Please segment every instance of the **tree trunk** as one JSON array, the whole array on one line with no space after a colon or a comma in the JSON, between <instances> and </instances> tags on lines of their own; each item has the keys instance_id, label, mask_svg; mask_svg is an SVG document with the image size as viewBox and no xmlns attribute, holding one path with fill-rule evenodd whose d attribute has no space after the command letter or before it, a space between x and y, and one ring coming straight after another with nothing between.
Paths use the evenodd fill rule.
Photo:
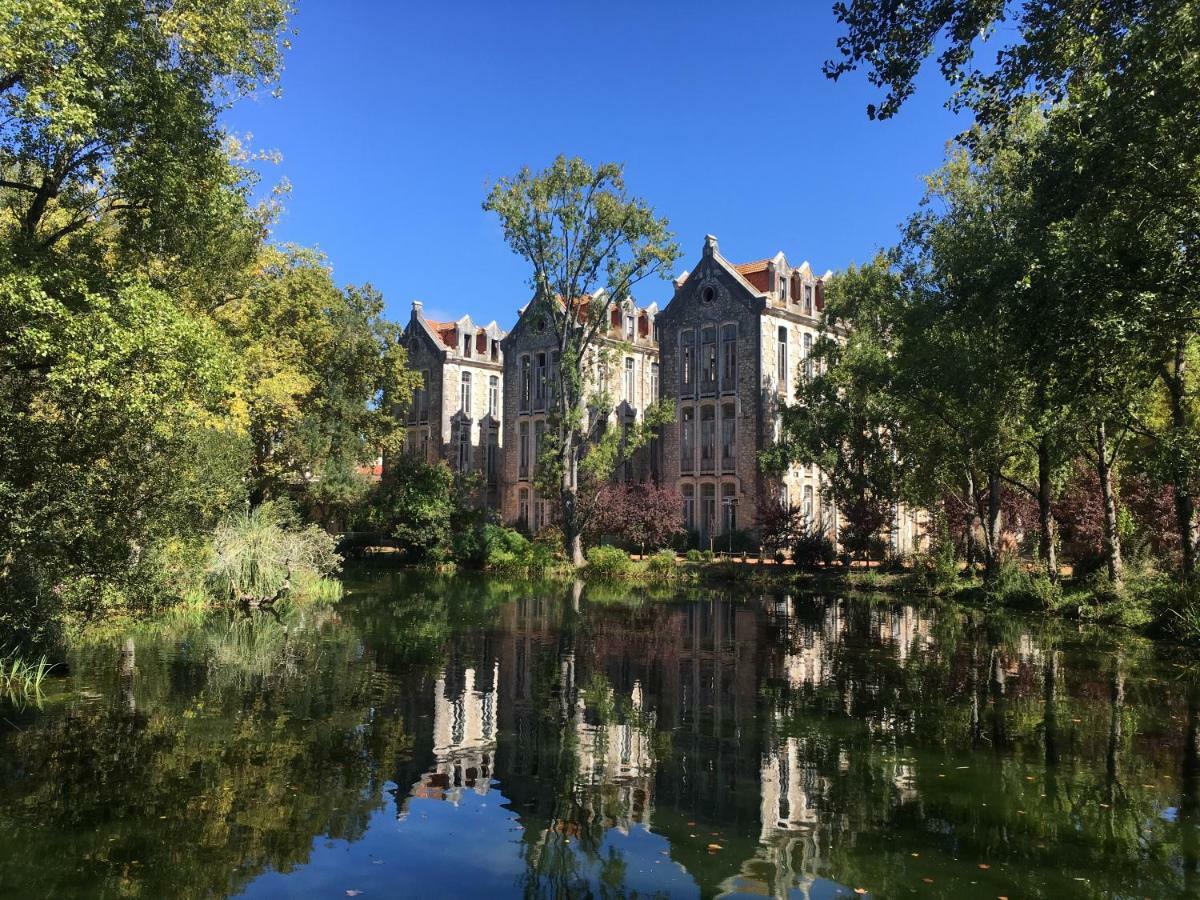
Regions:
<instances>
[{"instance_id":1,"label":"tree trunk","mask_svg":"<svg viewBox=\"0 0 1200 900\"><path fill-rule=\"evenodd\" d=\"M1120 535L1118 530L1116 500L1113 488L1112 461L1108 459L1108 444L1105 424L1101 421L1096 428L1096 461L1103 507L1104 527L1103 539L1109 577L1114 585L1119 585L1123 579L1123 563L1121 553Z\"/></svg>"},{"instance_id":2,"label":"tree trunk","mask_svg":"<svg viewBox=\"0 0 1200 900\"><path fill-rule=\"evenodd\" d=\"M1186 468L1173 461L1170 481L1174 490L1174 505L1181 546L1181 573L1184 579L1190 579L1195 574L1197 546L1200 541L1200 525L1197 521L1195 500L1191 494L1189 474ZM1186 435L1188 426L1185 392L1187 368L1184 341L1177 339L1172 369L1164 369L1162 373L1169 399L1172 432L1181 437Z\"/></svg>"},{"instance_id":3,"label":"tree trunk","mask_svg":"<svg viewBox=\"0 0 1200 900\"><path fill-rule=\"evenodd\" d=\"M974 475L969 472L966 477L965 494L966 513L965 518L964 553L968 570L973 575L977 557L975 537L975 530L977 523L976 498Z\"/></svg>"},{"instance_id":4,"label":"tree trunk","mask_svg":"<svg viewBox=\"0 0 1200 900\"><path fill-rule=\"evenodd\" d=\"M1042 434L1038 446L1038 498L1040 529L1040 552L1046 568L1047 575L1052 582L1058 582L1058 568L1055 543L1055 523L1051 504L1052 496L1050 452L1046 437Z\"/></svg>"},{"instance_id":5,"label":"tree trunk","mask_svg":"<svg viewBox=\"0 0 1200 900\"><path fill-rule=\"evenodd\" d=\"M989 580L995 575L1000 553L1000 539L1002 524L1001 508L1002 496L1002 482L999 470L995 469L988 472L988 493L984 534L985 580Z\"/></svg>"},{"instance_id":6,"label":"tree trunk","mask_svg":"<svg viewBox=\"0 0 1200 900\"><path fill-rule=\"evenodd\" d=\"M578 470L575 458L574 438L569 429L562 429L560 458L561 470L560 495L565 555L575 569L582 568L585 563L579 519L578 496Z\"/></svg>"}]
</instances>

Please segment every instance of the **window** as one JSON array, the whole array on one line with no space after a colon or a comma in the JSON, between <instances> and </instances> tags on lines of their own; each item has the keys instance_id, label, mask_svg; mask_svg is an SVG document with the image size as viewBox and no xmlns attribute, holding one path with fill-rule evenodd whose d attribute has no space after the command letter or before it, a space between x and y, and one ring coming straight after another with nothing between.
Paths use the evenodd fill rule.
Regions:
<instances>
[{"instance_id":1,"label":"window","mask_svg":"<svg viewBox=\"0 0 1200 900\"><path fill-rule=\"evenodd\" d=\"M467 371L461 372L461 387L460 410L464 415L471 416L471 373Z\"/></svg>"},{"instance_id":2,"label":"window","mask_svg":"<svg viewBox=\"0 0 1200 900\"><path fill-rule=\"evenodd\" d=\"M689 484L684 484L681 489L683 501L683 523L685 528L689 531L694 531L696 526L695 519L695 504L694 487Z\"/></svg>"},{"instance_id":3,"label":"window","mask_svg":"<svg viewBox=\"0 0 1200 900\"><path fill-rule=\"evenodd\" d=\"M492 360L498 360L499 356L500 346L500 341L492 339L491 344L491 356Z\"/></svg>"},{"instance_id":4,"label":"window","mask_svg":"<svg viewBox=\"0 0 1200 900\"><path fill-rule=\"evenodd\" d=\"M497 480L498 470L499 449L498 445L499 437L498 430L494 427L490 429L487 446L486 454L486 471L489 484L495 484Z\"/></svg>"},{"instance_id":5,"label":"window","mask_svg":"<svg viewBox=\"0 0 1200 900\"><path fill-rule=\"evenodd\" d=\"M781 274L777 276L779 297L781 301L786 303L788 299L788 279Z\"/></svg>"},{"instance_id":6,"label":"window","mask_svg":"<svg viewBox=\"0 0 1200 900\"><path fill-rule=\"evenodd\" d=\"M804 287L804 314L811 316L813 313L813 286L807 283Z\"/></svg>"},{"instance_id":7,"label":"window","mask_svg":"<svg viewBox=\"0 0 1200 900\"><path fill-rule=\"evenodd\" d=\"M779 391L783 393L787 393L788 377L788 338L786 326L780 326L778 330L777 343L777 379Z\"/></svg>"},{"instance_id":8,"label":"window","mask_svg":"<svg viewBox=\"0 0 1200 900\"><path fill-rule=\"evenodd\" d=\"M531 359L528 355L521 356L520 395L520 411L525 412L529 412L531 407L532 385Z\"/></svg>"},{"instance_id":9,"label":"window","mask_svg":"<svg viewBox=\"0 0 1200 900\"><path fill-rule=\"evenodd\" d=\"M715 393L717 387L718 367L715 327L707 327L701 330L701 384L702 392L706 394Z\"/></svg>"},{"instance_id":10,"label":"window","mask_svg":"<svg viewBox=\"0 0 1200 900\"><path fill-rule=\"evenodd\" d=\"M535 493L533 499L533 520L531 529L535 535L542 530L544 523L544 503Z\"/></svg>"},{"instance_id":11,"label":"window","mask_svg":"<svg viewBox=\"0 0 1200 900\"><path fill-rule=\"evenodd\" d=\"M540 420L535 423L533 439L531 447L530 460L535 472L538 461L539 455L544 444L545 424L544 420Z\"/></svg>"},{"instance_id":12,"label":"window","mask_svg":"<svg viewBox=\"0 0 1200 900\"><path fill-rule=\"evenodd\" d=\"M731 483L722 484L723 533L729 534L737 529L737 509L736 486Z\"/></svg>"},{"instance_id":13,"label":"window","mask_svg":"<svg viewBox=\"0 0 1200 900\"><path fill-rule=\"evenodd\" d=\"M788 485L784 483L781 488L781 506L785 511L790 509L790 493Z\"/></svg>"},{"instance_id":14,"label":"window","mask_svg":"<svg viewBox=\"0 0 1200 900\"><path fill-rule=\"evenodd\" d=\"M545 404L547 381L547 371L546 366L547 358L545 353L537 353L536 362L536 372L534 384L534 408L539 410L544 409Z\"/></svg>"},{"instance_id":15,"label":"window","mask_svg":"<svg viewBox=\"0 0 1200 900\"><path fill-rule=\"evenodd\" d=\"M680 472L694 472L694 407L684 407L681 411L680 456Z\"/></svg>"},{"instance_id":16,"label":"window","mask_svg":"<svg viewBox=\"0 0 1200 900\"><path fill-rule=\"evenodd\" d=\"M732 392L736 390L737 376L737 326L733 324L727 324L722 327L721 334L721 391L726 392Z\"/></svg>"},{"instance_id":17,"label":"window","mask_svg":"<svg viewBox=\"0 0 1200 900\"><path fill-rule=\"evenodd\" d=\"M529 422L521 422L519 426L519 453L518 457L519 467L518 476L523 479L528 477L529 467Z\"/></svg>"},{"instance_id":18,"label":"window","mask_svg":"<svg viewBox=\"0 0 1200 900\"><path fill-rule=\"evenodd\" d=\"M715 459L715 408L711 406L706 406L701 409L700 432L700 455L702 472L713 472Z\"/></svg>"},{"instance_id":19,"label":"window","mask_svg":"<svg viewBox=\"0 0 1200 900\"><path fill-rule=\"evenodd\" d=\"M547 403L552 406L555 400L556 394L556 384L558 376L559 366L559 353L556 351L551 354L548 372L548 381L546 391L547 399Z\"/></svg>"},{"instance_id":20,"label":"window","mask_svg":"<svg viewBox=\"0 0 1200 900\"><path fill-rule=\"evenodd\" d=\"M806 520L811 522L813 514L813 499L814 501L813 488L811 485L805 485L803 493L803 514Z\"/></svg>"},{"instance_id":21,"label":"window","mask_svg":"<svg viewBox=\"0 0 1200 900\"><path fill-rule=\"evenodd\" d=\"M626 402L633 406L635 403L635 360L631 357L626 357L624 369L624 395Z\"/></svg>"},{"instance_id":22,"label":"window","mask_svg":"<svg viewBox=\"0 0 1200 900\"><path fill-rule=\"evenodd\" d=\"M633 341L635 337L635 317L631 314L627 314L625 317L625 335L627 340Z\"/></svg>"},{"instance_id":23,"label":"window","mask_svg":"<svg viewBox=\"0 0 1200 900\"><path fill-rule=\"evenodd\" d=\"M812 380L814 372L813 367L813 362L811 358L812 346L812 335L806 332L803 336L804 375L806 380Z\"/></svg>"},{"instance_id":24,"label":"window","mask_svg":"<svg viewBox=\"0 0 1200 900\"><path fill-rule=\"evenodd\" d=\"M457 448L457 455L458 469L461 473L469 471L470 467L471 433L471 426L466 422L460 423L459 430Z\"/></svg>"},{"instance_id":25,"label":"window","mask_svg":"<svg viewBox=\"0 0 1200 900\"><path fill-rule=\"evenodd\" d=\"M656 402L659 398L659 363L652 363L651 367L650 402Z\"/></svg>"},{"instance_id":26,"label":"window","mask_svg":"<svg viewBox=\"0 0 1200 900\"><path fill-rule=\"evenodd\" d=\"M722 467L727 470L733 469L736 452L736 428L735 405L730 402L722 406L721 430L722 434Z\"/></svg>"},{"instance_id":27,"label":"window","mask_svg":"<svg viewBox=\"0 0 1200 900\"><path fill-rule=\"evenodd\" d=\"M682 396L693 396L695 388L695 358L694 335L691 329L682 331L680 339L681 348L680 353L681 366L680 371L680 388Z\"/></svg>"},{"instance_id":28,"label":"window","mask_svg":"<svg viewBox=\"0 0 1200 900\"><path fill-rule=\"evenodd\" d=\"M498 376L493 375L489 377L488 404L488 414L494 418L498 415L499 401L499 381Z\"/></svg>"},{"instance_id":29,"label":"window","mask_svg":"<svg viewBox=\"0 0 1200 900\"><path fill-rule=\"evenodd\" d=\"M518 517L521 523L529 524L529 489L521 489L519 492L519 502Z\"/></svg>"},{"instance_id":30,"label":"window","mask_svg":"<svg viewBox=\"0 0 1200 900\"><path fill-rule=\"evenodd\" d=\"M423 422L428 422L431 375L430 370L426 369L421 371L422 385L418 390L418 421Z\"/></svg>"},{"instance_id":31,"label":"window","mask_svg":"<svg viewBox=\"0 0 1200 900\"><path fill-rule=\"evenodd\" d=\"M700 509L701 519L700 523L702 539L708 538L712 535L717 523L716 519L715 498L715 487L711 484L703 484L701 488L701 505Z\"/></svg>"}]
</instances>

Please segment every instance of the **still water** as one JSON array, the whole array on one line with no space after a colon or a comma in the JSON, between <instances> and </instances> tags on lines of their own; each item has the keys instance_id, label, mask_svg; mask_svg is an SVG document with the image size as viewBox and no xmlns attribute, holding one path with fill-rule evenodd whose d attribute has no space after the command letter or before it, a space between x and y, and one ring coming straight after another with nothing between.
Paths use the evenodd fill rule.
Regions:
<instances>
[{"instance_id":1,"label":"still water","mask_svg":"<svg viewBox=\"0 0 1200 900\"><path fill-rule=\"evenodd\" d=\"M869 598L701 591L648 599L640 591L519 585L358 571L348 577L349 595L337 606L162 624L74 650L70 675L54 683L39 708L0 706L0 897L208 897L694 896L1027 898L1200 896L1200 689L1192 655L1114 631Z\"/></svg>"}]
</instances>

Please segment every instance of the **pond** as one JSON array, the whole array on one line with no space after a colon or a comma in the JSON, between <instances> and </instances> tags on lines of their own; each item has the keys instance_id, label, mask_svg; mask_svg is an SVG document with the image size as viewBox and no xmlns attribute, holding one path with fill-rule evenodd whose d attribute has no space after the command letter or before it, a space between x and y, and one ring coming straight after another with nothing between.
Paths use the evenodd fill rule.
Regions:
<instances>
[{"instance_id":1,"label":"pond","mask_svg":"<svg viewBox=\"0 0 1200 900\"><path fill-rule=\"evenodd\" d=\"M1120 632L878 598L699 590L649 599L647 590L526 584L353 571L342 603L245 616L184 617L74 649L69 676L56 680L39 706L0 706L0 897L451 897L455 896L1152 897L1200 896L1200 687L1191 655Z\"/></svg>"}]
</instances>

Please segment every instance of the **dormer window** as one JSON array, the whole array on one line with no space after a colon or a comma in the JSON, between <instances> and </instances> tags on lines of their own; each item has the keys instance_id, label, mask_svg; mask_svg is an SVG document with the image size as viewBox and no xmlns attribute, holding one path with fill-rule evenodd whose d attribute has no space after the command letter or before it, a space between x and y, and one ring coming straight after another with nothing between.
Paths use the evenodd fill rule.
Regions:
<instances>
[{"instance_id":1,"label":"dormer window","mask_svg":"<svg viewBox=\"0 0 1200 900\"><path fill-rule=\"evenodd\" d=\"M462 353L464 357L469 358L472 356L471 337L470 333L464 333L462 337Z\"/></svg>"},{"instance_id":2,"label":"dormer window","mask_svg":"<svg viewBox=\"0 0 1200 900\"><path fill-rule=\"evenodd\" d=\"M804 310L805 314L811 316L813 313L813 284L805 284L804 289Z\"/></svg>"},{"instance_id":3,"label":"dormer window","mask_svg":"<svg viewBox=\"0 0 1200 900\"><path fill-rule=\"evenodd\" d=\"M781 275L778 278L780 300L785 303L787 302L789 293L788 288L788 280L785 276Z\"/></svg>"},{"instance_id":4,"label":"dormer window","mask_svg":"<svg viewBox=\"0 0 1200 900\"><path fill-rule=\"evenodd\" d=\"M635 337L635 317L631 314L627 314L625 317L625 330L626 340L633 341Z\"/></svg>"}]
</instances>

